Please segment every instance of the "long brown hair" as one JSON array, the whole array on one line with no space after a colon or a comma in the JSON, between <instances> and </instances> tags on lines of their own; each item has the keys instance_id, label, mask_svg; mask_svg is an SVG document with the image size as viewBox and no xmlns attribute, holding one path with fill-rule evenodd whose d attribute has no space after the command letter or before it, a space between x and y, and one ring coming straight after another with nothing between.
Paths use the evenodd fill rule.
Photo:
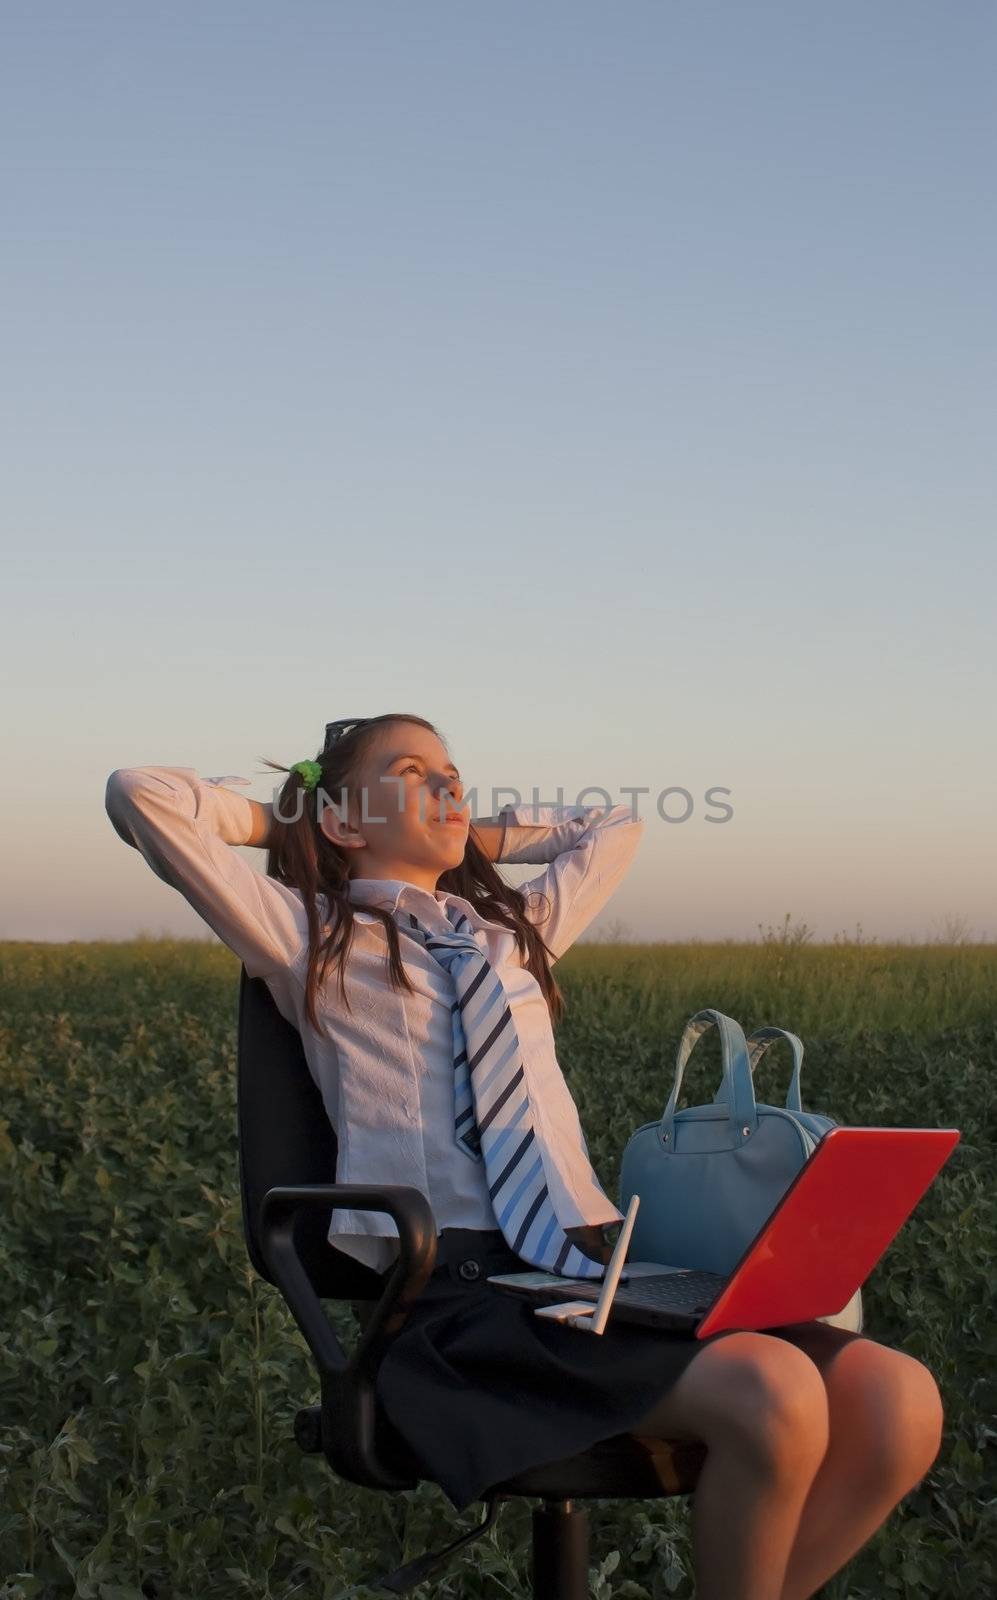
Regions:
<instances>
[{"instance_id":1,"label":"long brown hair","mask_svg":"<svg viewBox=\"0 0 997 1600\"><path fill-rule=\"evenodd\" d=\"M289 773L276 802L277 817L271 832L267 858L267 874L301 892L308 923L309 949L305 999L306 1017L319 1033L316 996L330 965L337 962L340 997L348 1010L352 1011L345 989L345 967L355 932L354 909L349 899L349 855L325 835L317 820L317 796L322 788L330 799L340 796L345 786L352 796L360 767L380 728L391 722L415 723L442 737L432 723L416 715L392 713L364 720L349 728L315 758L321 769L318 787L308 791L301 774L263 756L266 766ZM505 884L476 838L472 821L462 862L440 874L438 888L469 900L485 916L514 932L521 963L538 980L555 1024L563 1017L564 997L550 970L550 950L525 912L525 891ZM372 903L363 907L382 921L387 936L389 972L393 985L414 992L400 956L398 930L391 912ZM317 895L324 894L330 910L329 933L324 937Z\"/></svg>"}]
</instances>

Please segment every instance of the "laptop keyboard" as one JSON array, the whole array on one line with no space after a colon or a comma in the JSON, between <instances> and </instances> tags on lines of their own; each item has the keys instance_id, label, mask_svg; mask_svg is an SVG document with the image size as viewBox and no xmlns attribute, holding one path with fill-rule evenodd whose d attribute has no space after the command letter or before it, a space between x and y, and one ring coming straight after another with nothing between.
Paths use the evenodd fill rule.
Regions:
<instances>
[{"instance_id":1,"label":"laptop keyboard","mask_svg":"<svg viewBox=\"0 0 997 1600\"><path fill-rule=\"evenodd\" d=\"M717 1296L728 1280L725 1276L702 1270L691 1270L682 1273L651 1275L634 1279L627 1285L618 1284L614 1300L667 1309L704 1310Z\"/></svg>"}]
</instances>

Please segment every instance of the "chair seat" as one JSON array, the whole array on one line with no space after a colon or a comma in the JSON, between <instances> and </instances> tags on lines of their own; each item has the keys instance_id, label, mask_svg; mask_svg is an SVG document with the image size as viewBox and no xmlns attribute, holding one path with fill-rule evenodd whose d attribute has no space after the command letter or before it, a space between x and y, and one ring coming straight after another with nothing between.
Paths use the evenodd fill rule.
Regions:
<instances>
[{"instance_id":1,"label":"chair seat","mask_svg":"<svg viewBox=\"0 0 997 1600\"><path fill-rule=\"evenodd\" d=\"M707 1446L697 1441L668 1441L624 1433L599 1441L584 1452L525 1470L491 1488L490 1493L573 1499L577 1498L658 1497L692 1492L707 1453Z\"/></svg>"},{"instance_id":2,"label":"chair seat","mask_svg":"<svg viewBox=\"0 0 997 1600\"><path fill-rule=\"evenodd\" d=\"M622 1433L599 1441L584 1452L530 1468L489 1488L489 1493L557 1498L650 1498L689 1493L694 1489L708 1448L698 1441L665 1440ZM381 1412L377 1425L379 1452L388 1469L415 1486L420 1476L402 1442ZM305 1453L321 1453L321 1408L313 1405L298 1412L295 1419L295 1439Z\"/></svg>"}]
</instances>

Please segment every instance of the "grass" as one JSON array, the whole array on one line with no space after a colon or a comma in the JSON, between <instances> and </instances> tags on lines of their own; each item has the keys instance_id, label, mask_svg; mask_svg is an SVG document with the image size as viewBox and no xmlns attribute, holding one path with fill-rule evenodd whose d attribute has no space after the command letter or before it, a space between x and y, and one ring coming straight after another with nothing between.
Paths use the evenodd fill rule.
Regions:
<instances>
[{"instance_id":1,"label":"grass","mask_svg":"<svg viewBox=\"0 0 997 1600\"><path fill-rule=\"evenodd\" d=\"M0 1600L235 1600L239 1596L373 1600L362 1579L454 1537L482 1508L458 1517L435 1484L394 1496L347 1484L293 1444L293 1413L318 1398L314 1366L279 1294L248 1267L239 1212L234 1095L237 961L224 947L158 938L118 944L0 944L1 1257L8 1310L2 1341ZM751 1028L774 1022L804 1039L803 1105L849 1124L958 1126L963 1140L863 1289L867 1334L924 1360L939 1381L947 1411L943 1448L930 1473L823 1594L826 1600L976 1596L997 1589L993 1271L997 1234L994 1164L997 946L885 945L840 939L821 946L787 928L754 944L578 945L555 969L569 1003L557 1047L601 1181L615 1195L622 1149L632 1128L660 1115L672 1084L675 1048L686 1018L713 1005ZM693 1596L687 1500L593 1502L591 1591L597 1600ZM529 1597L530 1510L528 1500L505 1506L495 1530L415 1592L417 1597ZM706 1035L688 1063L680 1106L709 1101L720 1079L716 1035ZM789 1052L776 1045L758 1069L758 1100L784 1104ZM332 1319L351 1343L357 1333L348 1307L329 1305Z\"/></svg>"}]
</instances>

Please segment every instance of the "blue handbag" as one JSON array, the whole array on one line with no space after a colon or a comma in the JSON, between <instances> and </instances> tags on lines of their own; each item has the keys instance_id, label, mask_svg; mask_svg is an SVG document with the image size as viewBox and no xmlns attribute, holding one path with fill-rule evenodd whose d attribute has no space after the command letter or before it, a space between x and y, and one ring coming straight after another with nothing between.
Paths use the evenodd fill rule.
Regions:
<instances>
[{"instance_id":1,"label":"blue handbag","mask_svg":"<svg viewBox=\"0 0 997 1600\"><path fill-rule=\"evenodd\" d=\"M674 1084L661 1119L639 1127L628 1140L621 1162L619 1206L625 1213L634 1192L641 1197L628 1255L633 1259L725 1273L731 1272L825 1132L838 1125L831 1117L802 1110L800 1088L803 1048L798 1036L778 1027L760 1027L746 1039L737 1021L709 1007L695 1014L686 1024L678 1047ZM714 1026L720 1035L724 1076L711 1104L675 1111L685 1067L696 1042ZM793 1070L784 1108L755 1102L753 1071L759 1060L777 1039L787 1040L793 1052ZM864 1327L860 1288L841 1311L815 1320L858 1332Z\"/></svg>"}]
</instances>

